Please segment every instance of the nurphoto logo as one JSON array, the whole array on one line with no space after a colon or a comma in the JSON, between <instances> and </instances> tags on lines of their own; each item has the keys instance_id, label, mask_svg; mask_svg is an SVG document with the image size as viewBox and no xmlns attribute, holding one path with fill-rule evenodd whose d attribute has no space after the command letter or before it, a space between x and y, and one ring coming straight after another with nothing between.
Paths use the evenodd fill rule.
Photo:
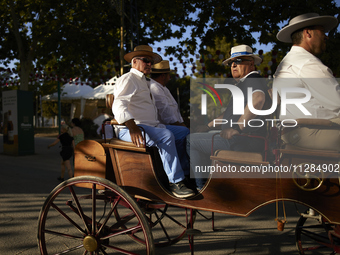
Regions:
<instances>
[{"instance_id":1,"label":"nurphoto logo","mask_svg":"<svg viewBox=\"0 0 340 255\"><path fill-rule=\"evenodd\" d=\"M286 115L287 105L291 104L296 106L303 114L307 116L312 114L302 105L311 99L311 95L310 91L304 88L292 88L288 87L281 89L281 94L280 105L281 115ZM236 85L226 84L216 84L212 87L206 84L204 85L209 87L218 97L222 106L222 103L220 97L214 88L220 89L226 89L230 91L234 99L233 102L233 114L237 115L244 114L244 102L245 98L241 90ZM266 110L258 110L254 108L252 100L252 95L254 92L252 87L248 87L248 105L249 109L253 114L263 116L270 115L277 109L278 103L277 89L273 87L272 100L272 105L270 109ZM201 110L201 114L206 116L207 110L207 95L202 93ZM303 94L305 97L293 98L288 98L288 93L296 93ZM205 89L199 88L211 95L216 105L216 101L211 93Z\"/></svg>"}]
</instances>

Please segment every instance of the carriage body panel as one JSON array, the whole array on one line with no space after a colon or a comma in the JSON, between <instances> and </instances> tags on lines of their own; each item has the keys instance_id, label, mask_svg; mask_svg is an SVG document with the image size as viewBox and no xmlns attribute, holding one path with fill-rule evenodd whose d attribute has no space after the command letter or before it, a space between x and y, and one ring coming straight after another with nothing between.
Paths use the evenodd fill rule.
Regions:
<instances>
[{"instance_id":1,"label":"carriage body panel","mask_svg":"<svg viewBox=\"0 0 340 255\"><path fill-rule=\"evenodd\" d=\"M241 216L247 216L257 209L265 205L282 200L296 202L314 209L332 223L340 223L340 216L338 212L340 208L340 191L339 180L334 173L325 177L323 183L318 189L311 191L301 190L294 181L292 173L281 174L281 178L276 178L276 174L266 175L259 173L251 176L237 173L212 173L204 188L195 196L189 199L178 199L167 190L168 179L163 170L155 148L137 148L131 143L122 142L114 138L109 144L101 141L90 141L77 145L75 176L85 174L108 178L115 182L129 193L133 197L189 208ZM279 150L281 161L277 164L288 165L306 162L318 164L322 163L335 164L339 162L339 154L327 154L310 155L304 152L300 153L293 150ZM222 151L212 157L213 165L222 167L234 165L239 173L241 166L266 165L270 163L263 161L259 161L259 156L254 153L243 154L238 158L232 152L229 159L226 152ZM88 153L89 158L93 157L96 151L103 157L103 161L85 163L86 153ZM92 149L88 147L91 143ZM82 149L85 145L86 149ZM106 167L104 164L106 159Z\"/></svg>"}]
</instances>

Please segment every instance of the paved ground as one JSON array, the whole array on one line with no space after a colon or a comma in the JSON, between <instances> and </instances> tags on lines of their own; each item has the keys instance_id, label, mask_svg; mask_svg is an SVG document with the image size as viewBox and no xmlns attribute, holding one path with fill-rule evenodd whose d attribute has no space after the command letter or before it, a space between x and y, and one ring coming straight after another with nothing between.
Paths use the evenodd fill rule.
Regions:
<instances>
[{"instance_id":1,"label":"paved ground","mask_svg":"<svg viewBox=\"0 0 340 255\"><path fill-rule=\"evenodd\" d=\"M35 137L35 155L15 157L3 155L3 137L0 135L0 224L0 255L13 255L17 254L30 255L39 254L37 246L37 229L39 212L46 198L50 192L58 183L57 178L60 172L60 159L58 145L47 150L47 145L56 139L49 137ZM270 205L259 209L247 218L216 214L216 226L220 231L212 231L211 222L198 215L195 227L201 230L203 235L195 238L195 254L280 254L289 255L298 253L295 247L294 228L299 216L296 212L295 205L286 203L288 221L283 232L276 230L275 213L275 205ZM156 249L156 254L190 254L187 238L185 238L178 243L170 247ZM202 212L207 216L212 215L207 212ZM299 206L300 211L304 210L303 206ZM133 241L131 245L135 245Z\"/></svg>"}]
</instances>

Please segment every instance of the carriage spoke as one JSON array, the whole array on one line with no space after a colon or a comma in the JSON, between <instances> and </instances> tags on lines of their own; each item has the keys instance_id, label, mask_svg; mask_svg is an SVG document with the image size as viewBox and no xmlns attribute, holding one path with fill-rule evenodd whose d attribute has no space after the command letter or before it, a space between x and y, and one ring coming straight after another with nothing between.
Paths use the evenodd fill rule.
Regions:
<instances>
[{"instance_id":1,"label":"carriage spoke","mask_svg":"<svg viewBox=\"0 0 340 255\"><path fill-rule=\"evenodd\" d=\"M114 206L113 204L110 211L106 217L104 221L101 225L99 231L98 229L97 235L99 235L102 231L103 227L106 225L112 214L116 208L120 200L120 199L121 198L117 199L117 202L116 200Z\"/></svg>"},{"instance_id":2,"label":"carriage spoke","mask_svg":"<svg viewBox=\"0 0 340 255\"><path fill-rule=\"evenodd\" d=\"M80 245L76 246L72 248L69 248L69 249L56 253L59 255L66 254L72 252L76 250L78 250L84 247L82 246L84 245Z\"/></svg>"},{"instance_id":3,"label":"carriage spoke","mask_svg":"<svg viewBox=\"0 0 340 255\"><path fill-rule=\"evenodd\" d=\"M134 213L132 211L130 214L126 215L125 216L121 218L118 214L116 215L117 221L117 223L116 223L109 228L113 229L117 229L123 226L130 221L136 217Z\"/></svg>"},{"instance_id":4,"label":"carriage spoke","mask_svg":"<svg viewBox=\"0 0 340 255\"><path fill-rule=\"evenodd\" d=\"M108 253L106 253L106 252L102 247L100 250L103 254L104 255L108 255Z\"/></svg>"},{"instance_id":5,"label":"carriage spoke","mask_svg":"<svg viewBox=\"0 0 340 255\"><path fill-rule=\"evenodd\" d=\"M60 236L68 238L77 239L81 240L84 238L82 237L76 236L63 233L49 230L47 229L46 229L42 232L50 234L57 236Z\"/></svg>"},{"instance_id":6,"label":"carriage spoke","mask_svg":"<svg viewBox=\"0 0 340 255\"><path fill-rule=\"evenodd\" d=\"M179 226L185 229L186 229L186 225L185 227L182 223L179 222L171 216L169 214L165 213L166 216L175 223Z\"/></svg>"},{"instance_id":7,"label":"carriage spoke","mask_svg":"<svg viewBox=\"0 0 340 255\"><path fill-rule=\"evenodd\" d=\"M67 220L74 226L82 233L85 234L86 232L76 223L64 212L54 203L52 203L51 206L57 211Z\"/></svg>"},{"instance_id":8,"label":"carriage spoke","mask_svg":"<svg viewBox=\"0 0 340 255\"><path fill-rule=\"evenodd\" d=\"M111 245L103 245L104 247L115 250L123 254L132 255L138 255L137 253L131 252L124 249L119 248Z\"/></svg>"},{"instance_id":9,"label":"carriage spoke","mask_svg":"<svg viewBox=\"0 0 340 255\"><path fill-rule=\"evenodd\" d=\"M95 235L96 229L96 184L93 184L92 187L92 235Z\"/></svg>"},{"instance_id":10,"label":"carriage spoke","mask_svg":"<svg viewBox=\"0 0 340 255\"><path fill-rule=\"evenodd\" d=\"M116 236L123 234L129 233L134 231L136 232L142 229L142 227L139 223L139 225L126 229L119 231L117 231L106 236L101 238L101 240L103 240Z\"/></svg>"},{"instance_id":11,"label":"carriage spoke","mask_svg":"<svg viewBox=\"0 0 340 255\"><path fill-rule=\"evenodd\" d=\"M319 242L325 242L329 241L328 237L324 236L322 236L313 232L303 229L301 229L301 234L307 237L308 237L313 240Z\"/></svg>"},{"instance_id":12,"label":"carriage spoke","mask_svg":"<svg viewBox=\"0 0 340 255\"><path fill-rule=\"evenodd\" d=\"M169 242L171 239L166 230L162 222L161 221L159 222L163 231L163 232L168 240ZM155 212L155 214L158 220L160 218L158 216Z\"/></svg>"},{"instance_id":13,"label":"carriage spoke","mask_svg":"<svg viewBox=\"0 0 340 255\"><path fill-rule=\"evenodd\" d=\"M75 203L79 213L79 215L81 218L85 227L87 232L90 233L89 228L88 230L88 226L85 220L85 215L83 211L77 196L75 193L75 192L72 186L69 186L70 191L73 199Z\"/></svg>"}]
</instances>

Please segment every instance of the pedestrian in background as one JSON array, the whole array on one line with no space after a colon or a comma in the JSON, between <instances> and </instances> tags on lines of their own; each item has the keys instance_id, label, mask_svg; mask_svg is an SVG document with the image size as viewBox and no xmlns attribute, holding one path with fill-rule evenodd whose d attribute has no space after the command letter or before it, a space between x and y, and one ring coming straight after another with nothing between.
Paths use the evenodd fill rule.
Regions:
<instances>
[{"instance_id":1,"label":"pedestrian in background","mask_svg":"<svg viewBox=\"0 0 340 255\"><path fill-rule=\"evenodd\" d=\"M84 132L80 126L81 126L81 121L77 118L73 118L71 122L71 124L72 130L71 128L72 135L74 139L75 146L80 142L84 140Z\"/></svg>"},{"instance_id":2,"label":"pedestrian in background","mask_svg":"<svg viewBox=\"0 0 340 255\"><path fill-rule=\"evenodd\" d=\"M71 156L72 157L75 146L74 139L68 132L70 128L66 125L62 125L61 128L61 133L55 141L49 145L48 144L48 149L56 145L60 142L62 147L62 149L60 153L61 158L62 156L61 169L61 173L60 177L56 178L60 181L64 181L65 168L66 168L68 172L69 178L73 177L73 173L70 161Z\"/></svg>"}]
</instances>

